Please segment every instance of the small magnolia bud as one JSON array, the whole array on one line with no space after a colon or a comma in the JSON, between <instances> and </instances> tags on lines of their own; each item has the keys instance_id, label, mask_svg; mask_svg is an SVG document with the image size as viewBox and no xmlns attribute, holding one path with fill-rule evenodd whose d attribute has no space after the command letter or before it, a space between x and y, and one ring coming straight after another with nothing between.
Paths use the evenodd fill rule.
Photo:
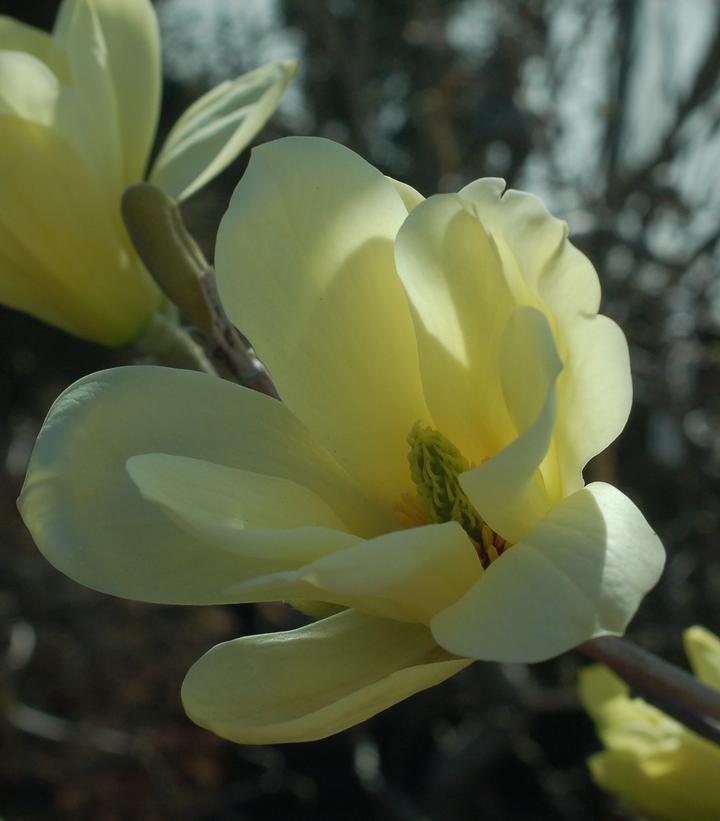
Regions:
<instances>
[{"instance_id":1,"label":"small magnolia bud","mask_svg":"<svg viewBox=\"0 0 720 821\"><path fill-rule=\"evenodd\" d=\"M203 274L209 266L197 244L186 229L177 203L157 187L149 183L138 183L126 189L122 198L122 213L125 224L136 251L160 288L179 309L188 322L198 329L210 332L213 322L211 311L207 304L201 282Z\"/></svg>"}]
</instances>

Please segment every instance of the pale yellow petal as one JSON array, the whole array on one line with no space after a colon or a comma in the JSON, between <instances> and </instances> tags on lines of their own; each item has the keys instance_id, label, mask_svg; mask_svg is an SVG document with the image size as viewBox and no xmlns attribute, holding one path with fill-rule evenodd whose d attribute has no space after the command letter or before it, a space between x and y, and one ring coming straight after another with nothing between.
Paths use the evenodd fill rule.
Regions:
<instances>
[{"instance_id":1,"label":"pale yellow petal","mask_svg":"<svg viewBox=\"0 0 720 821\"><path fill-rule=\"evenodd\" d=\"M200 98L186 110L172 128L161 149L150 174L150 180L174 198L180 200L188 197L223 170L246 148L272 115L287 85L296 71L296 62L282 61L263 66L251 72L217 86Z\"/></svg>"},{"instance_id":2,"label":"pale yellow petal","mask_svg":"<svg viewBox=\"0 0 720 821\"><path fill-rule=\"evenodd\" d=\"M249 166L235 193L220 227L216 251L218 284L222 301L234 322L248 337L267 366L284 401L362 485L391 507L398 503L401 492L413 490L408 468L406 437L416 420L429 421L420 381L415 338L406 298L394 269L393 240L408 211L389 180L348 149L324 139L288 138L255 148Z\"/></svg>"},{"instance_id":3,"label":"pale yellow petal","mask_svg":"<svg viewBox=\"0 0 720 821\"><path fill-rule=\"evenodd\" d=\"M603 722L606 711L606 707L610 702L629 697L629 687L614 673L604 665L594 664L580 670L578 692L583 707L591 716L595 722Z\"/></svg>"},{"instance_id":4,"label":"pale yellow petal","mask_svg":"<svg viewBox=\"0 0 720 821\"><path fill-rule=\"evenodd\" d=\"M589 759L588 763L595 782L601 787L616 794L637 813L661 821L714 821L720 810L720 787L716 787L718 769L720 765L720 748L694 733L653 706L638 698L632 698L628 687L603 665L593 665L580 673L580 695L583 705L591 714L605 749Z\"/></svg>"},{"instance_id":5,"label":"pale yellow petal","mask_svg":"<svg viewBox=\"0 0 720 821\"><path fill-rule=\"evenodd\" d=\"M69 84L61 87L55 126L60 136L76 149L93 174L95 183L107 204L117 203L115 207L119 213L119 197L126 184L117 110L107 48L95 5L89 0L65 0L57 18L53 41L55 50L66 55L70 74Z\"/></svg>"},{"instance_id":6,"label":"pale yellow petal","mask_svg":"<svg viewBox=\"0 0 720 821\"><path fill-rule=\"evenodd\" d=\"M175 523L162 507L144 499L126 471L128 458L145 453L162 453L189 457L296 482L319 496L354 531L365 536L381 531L389 516L364 498L349 479L282 403L225 381L196 372L139 366L103 372L83 379L67 390L54 405L36 443L20 502L21 512L40 549L56 567L81 583L102 591L141 600L177 603L202 603L231 600L221 595L228 586L263 568L246 568L236 554Z\"/></svg>"},{"instance_id":7,"label":"pale yellow petal","mask_svg":"<svg viewBox=\"0 0 720 821\"><path fill-rule=\"evenodd\" d=\"M531 302L552 317L559 350L565 369L558 381L558 461L566 494L582 486L581 470L590 458L606 448L618 435L626 423L632 398L632 390L627 345L621 331L606 317L597 317L600 300L599 279L590 261L569 242L567 223L551 216L539 200L530 193L509 190L503 195L504 181L494 179L474 181L459 193L463 198L473 203L496 243L506 274L516 290L522 280L535 295Z\"/></svg>"},{"instance_id":8,"label":"pale yellow petal","mask_svg":"<svg viewBox=\"0 0 720 821\"><path fill-rule=\"evenodd\" d=\"M512 314L504 329L499 355L499 364L505 405L518 435L511 444L487 461L460 476L461 486L476 509L491 528L513 544L520 541L545 514L558 498L550 482L555 475L551 445L556 415L555 381L562 368L548 323L543 314L531 307L520 307Z\"/></svg>"},{"instance_id":9,"label":"pale yellow petal","mask_svg":"<svg viewBox=\"0 0 720 821\"><path fill-rule=\"evenodd\" d=\"M312 491L288 479L235 468L190 457L155 453L132 456L127 463L128 472L144 498L162 507L174 521L200 538L245 557L266 560L267 567L258 566L254 572L265 574L281 568L298 567L359 540L347 533L348 527L331 507Z\"/></svg>"},{"instance_id":10,"label":"pale yellow petal","mask_svg":"<svg viewBox=\"0 0 720 821\"><path fill-rule=\"evenodd\" d=\"M701 626L693 626L684 632L684 639L685 651L695 676L704 683L720 691L720 638Z\"/></svg>"},{"instance_id":11,"label":"pale yellow petal","mask_svg":"<svg viewBox=\"0 0 720 821\"><path fill-rule=\"evenodd\" d=\"M120 142L124 163L124 187L143 179L159 116L161 89L160 45L157 20L151 3L147 0L93 0L107 50L107 63L114 93Z\"/></svg>"},{"instance_id":12,"label":"pale yellow petal","mask_svg":"<svg viewBox=\"0 0 720 821\"><path fill-rule=\"evenodd\" d=\"M82 157L52 129L5 114L1 119L3 150L0 154L0 261L3 274L0 278L0 301L84 337L112 346L125 344L137 336L155 312L159 298L158 290L137 259L126 240L119 213L108 207L96 178L90 173Z\"/></svg>"},{"instance_id":13,"label":"pale yellow petal","mask_svg":"<svg viewBox=\"0 0 720 821\"><path fill-rule=\"evenodd\" d=\"M455 654L481 659L511 662L537 662L560 654L597 635L622 634L645 594L655 585L663 569L664 553L661 543L633 502L610 485L595 482L564 500L546 516L522 543L514 545L495 561L462 599L433 619L430 625L437 642Z\"/></svg>"},{"instance_id":14,"label":"pale yellow petal","mask_svg":"<svg viewBox=\"0 0 720 821\"><path fill-rule=\"evenodd\" d=\"M4 50L24 52L36 58L47 65L61 82L69 82L69 69L66 55L58 52L53 46L52 37L46 32L7 16L0 15L0 50Z\"/></svg>"},{"instance_id":15,"label":"pale yellow petal","mask_svg":"<svg viewBox=\"0 0 720 821\"><path fill-rule=\"evenodd\" d=\"M558 415L556 427L556 446L563 493L568 494L583 486L582 469L591 458L606 448L618 435L626 423L632 402L632 386L628 346L623 332L612 320L602 315L577 315L574 320L562 317L565 348L564 369L558 381Z\"/></svg>"},{"instance_id":16,"label":"pale yellow petal","mask_svg":"<svg viewBox=\"0 0 720 821\"><path fill-rule=\"evenodd\" d=\"M46 63L48 52L51 47L51 38L46 32L8 16L0 14L0 49L5 50L26 52Z\"/></svg>"},{"instance_id":17,"label":"pale yellow petal","mask_svg":"<svg viewBox=\"0 0 720 821\"><path fill-rule=\"evenodd\" d=\"M503 400L499 364L499 358L503 329L515 305L494 242L478 219L457 195L439 195L427 199L413 210L398 233L395 256L399 274L410 301L417 336L425 395L436 426L451 440L470 461L478 463L508 444L514 434Z\"/></svg>"},{"instance_id":18,"label":"pale yellow petal","mask_svg":"<svg viewBox=\"0 0 720 821\"><path fill-rule=\"evenodd\" d=\"M183 684L182 697L186 712L196 723L231 741L249 744L262 744L317 740L351 727L415 693L449 678L469 664L467 659L455 659L436 646L427 628L348 611L290 632L245 637L214 647L191 668Z\"/></svg>"},{"instance_id":19,"label":"pale yellow petal","mask_svg":"<svg viewBox=\"0 0 720 821\"><path fill-rule=\"evenodd\" d=\"M408 212L409 212L426 199L418 191L408 184L388 176L387 178L393 185L403 201Z\"/></svg>"},{"instance_id":20,"label":"pale yellow petal","mask_svg":"<svg viewBox=\"0 0 720 821\"><path fill-rule=\"evenodd\" d=\"M0 115L14 115L47 126L52 125L59 96L59 83L57 78L45 63L28 53L0 50Z\"/></svg>"},{"instance_id":21,"label":"pale yellow petal","mask_svg":"<svg viewBox=\"0 0 720 821\"><path fill-rule=\"evenodd\" d=\"M482 567L471 541L456 521L393 532L352 546L344 550L320 559L304 570L303 578L318 587L351 597L358 609L405 620L427 622L435 614L460 598L482 574Z\"/></svg>"},{"instance_id":22,"label":"pale yellow petal","mask_svg":"<svg viewBox=\"0 0 720 821\"><path fill-rule=\"evenodd\" d=\"M504 181L495 177L474 181L460 191L459 195L476 206L478 214L494 237L509 277L519 277L554 310L559 312L572 306L573 310L592 314L597 313L600 299L600 287L596 272L585 256L567 242L567 224L551 215L537 197L530 193L510 189L506 191Z\"/></svg>"},{"instance_id":23,"label":"pale yellow petal","mask_svg":"<svg viewBox=\"0 0 720 821\"><path fill-rule=\"evenodd\" d=\"M428 622L434 614L446 608L463 596L482 573L482 567L471 541L456 522L404 530L386 534L370 540L362 541L326 556L296 571L257 579L235 586L229 591L245 602L278 599L311 599L355 608L361 611L404 621Z\"/></svg>"}]
</instances>

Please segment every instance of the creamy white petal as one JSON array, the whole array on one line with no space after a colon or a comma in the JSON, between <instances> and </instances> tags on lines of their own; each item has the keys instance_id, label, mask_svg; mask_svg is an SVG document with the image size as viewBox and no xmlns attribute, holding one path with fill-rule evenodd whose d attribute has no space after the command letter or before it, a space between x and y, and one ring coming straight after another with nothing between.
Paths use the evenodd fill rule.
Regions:
<instances>
[{"instance_id":1,"label":"creamy white petal","mask_svg":"<svg viewBox=\"0 0 720 821\"><path fill-rule=\"evenodd\" d=\"M403 201L408 212L409 212L426 199L418 191L408 184L388 176L387 178L393 185Z\"/></svg>"},{"instance_id":2,"label":"creamy white petal","mask_svg":"<svg viewBox=\"0 0 720 821\"><path fill-rule=\"evenodd\" d=\"M362 541L326 556L293 572L280 573L233 586L228 592L243 601L259 601L277 599L308 599L328 602L393 619L428 623L435 613L446 608L463 596L482 573L482 567L472 543L457 522L448 522L389 533L370 540Z\"/></svg>"},{"instance_id":3,"label":"creamy white petal","mask_svg":"<svg viewBox=\"0 0 720 821\"><path fill-rule=\"evenodd\" d=\"M289 632L244 637L214 647L191 668L183 684L182 695L185 710L196 723L231 741L249 744L265 744L315 740L339 732L362 721L421 690L431 687L455 674L470 663L467 659L456 659L438 648L427 628L346 611L335 616Z\"/></svg>"},{"instance_id":4,"label":"creamy white petal","mask_svg":"<svg viewBox=\"0 0 720 821\"><path fill-rule=\"evenodd\" d=\"M355 532L364 537L382 531L392 518L364 497L342 470L281 403L228 382L196 372L137 366L98 373L79 381L62 395L50 412L35 447L20 501L22 515L43 554L59 569L81 583L104 592L142 600L177 603L209 603L229 600L221 594L233 581L267 571L267 566L245 566L234 549L227 549L173 521L164 508L143 498L125 467L130 456L156 452L194 458L297 482L319 496ZM346 546L348 537L343 534L338 546Z\"/></svg>"},{"instance_id":5,"label":"creamy white petal","mask_svg":"<svg viewBox=\"0 0 720 821\"><path fill-rule=\"evenodd\" d=\"M51 125L54 119L59 93L59 83L57 78L47 65L32 55L24 52L0 50L0 115L13 115L47 126Z\"/></svg>"},{"instance_id":6,"label":"creamy white petal","mask_svg":"<svg viewBox=\"0 0 720 821\"><path fill-rule=\"evenodd\" d=\"M220 84L201 97L186 110L172 128L156 159L149 179L171 196L179 200L187 198L225 168L246 148L272 115L287 85L298 67L294 61L282 61L266 65L232 80Z\"/></svg>"},{"instance_id":7,"label":"creamy white petal","mask_svg":"<svg viewBox=\"0 0 720 821\"><path fill-rule=\"evenodd\" d=\"M664 551L659 540L635 505L615 487L595 482L560 502L525 539L493 562L466 596L433 619L430 625L437 642L453 653L474 658L507 662L537 662L556 656L597 635L622 634L645 594L656 584L664 566Z\"/></svg>"},{"instance_id":8,"label":"creamy white petal","mask_svg":"<svg viewBox=\"0 0 720 821\"><path fill-rule=\"evenodd\" d=\"M128 473L144 498L162 507L174 521L203 540L241 556L258 560L252 573L263 574L290 567L298 567L359 540L347 532L349 528L331 507L310 489L288 479L230 467L199 459L156 453L134 456L127 460Z\"/></svg>"}]
</instances>

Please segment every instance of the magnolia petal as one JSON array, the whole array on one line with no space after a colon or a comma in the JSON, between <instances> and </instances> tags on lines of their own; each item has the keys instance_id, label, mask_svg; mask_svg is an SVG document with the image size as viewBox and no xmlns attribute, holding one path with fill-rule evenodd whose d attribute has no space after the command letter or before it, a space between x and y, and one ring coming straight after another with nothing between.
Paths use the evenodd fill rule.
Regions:
<instances>
[{"instance_id":1,"label":"magnolia petal","mask_svg":"<svg viewBox=\"0 0 720 821\"><path fill-rule=\"evenodd\" d=\"M604 789L614 793L644 817L667 821L713 821L720 811L720 790L716 788L718 768L720 764L720 748L699 736L642 699L631 697L629 688L603 665L594 665L581 671L579 693L583 705L592 716L605 749L588 760L594 781Z\"/></svg>"},{"instance_id":2,"label":"magnolia petal","mask_svg":"<svg viewBox=\"0 0 720 821\"><path fill-rule=\"evenodd\" d=\"M550 328L543 314L533 308L525 306L515 310L505 327L500 349L500 371L506 408L519 434L512 443L494 457L460 476L461 486L476 509L491 528L513 544L520 541L548 510L552 499L545 476L539 470L541 466L552 476L552 452L548 454L555 425L555 381L562 368Z\"/></svg>"},{"instance_id":3,"label":"magnolia petal","mask_svg":"<svg viewBox=\"0 0 720 821\"><path fill-rule=\"evenodd\" d=\"M556 441L563 495L567 495L583 486L582 469L592 457L604 450L620 433L628 418L632 402L632 382L628 346L622 330L608 317L601 315L579 315L574 323L566 322L564 328L566 353L564 357L564 371L558 380L558 418L556 426Z\"/></svg>"},{"instance_id":4,"label":"magnolia petal","mask_svg":"<svg viewBox=\"0 0 720 821\"><path fill-rule=\"evenodd\" d=\"M701 626L694 626L684 631L684 640L685 650L694 674L702 682L720 691L720 638Z\"/></svg>"},{"instance_id":5,"label":"magnolia petal","mask_svg":"<svg viewBox=\"0 0 720 821\"><path fill-rule=\"evenodd\" d=\"M436 195L418 205L407 218L397 236L395 255L398 272L410 301L418 344L424 390L436 427L453 442L470 461L478 463L508 444L514 435L503 401L498 361L503 328L515 306L494 242L478 219L468 211L464 202L456 195Z\"/></svg>"},{"instance_id":6,"label":"magnolia petal","mask_svg":"<svg viewBox=\"0 0 720 821\"><path fill-rule=\"evenodd\" d=\"M124 187L143 179L159 116L161 89L160 45L157 20L151 3L146 0L93 0L107 49L107 62L114 91L121 148L124 160Z\"/></svg>"},{"instance_id":7,"label":"magnolia petal","mask_svg":"<svg viewBox=\"0 0 720 821\"><path fill-rule=\"evenodd\" d=\"M158 304L159 292L126 244L118 213L114 215L107 207L97 182L78 153L52 129L12 116L4 116L2 126L3 150L0 155L0 253L4 274L0 281L0 301L83 337L111 346L126 344L138 335L151 318Z\"/></svg>"},{"instance_id":8,"label":"magnolia petal","mask_svg":"<svg viewBox=\"0 0 720 821\"><path fill-rule=\"evenodd\" d=\"M348 526L316 493L291 480L233 468L198 459L154 453L130 457L127 463L128 473L144 498L161 506L172 519L198 536L239 555L264 561L265 565L254 566L254 573L268 573L279 568L298 567L358 540L346 532Z\"/></svg>"},{"instance_id":9,"label":"magnolia petal","mask_svg":"<svg viewBox=\"0 0 720 821\"><path fill-rule=\"evenodd\" d=\"M422 626L381 619L351 611L347 611L293 631L245 637L215 646L191 668L182 686L182 698L185 709L192 720L222 737L243 744L265 744L315 740L342 731L416 693L449 678L471 662L454 658L437 647L428 629Z\"/></svg>"},{"instance_id":10,"label":"magnolia petal","mask_svg":"<svg viewBox=\"0 0 720 821\"><path fill-rule=\"evenodd\" d=\"M304 570L303 578L319 588L351 597L358 609L404 620L427 622L436 613L458 600L482 574L482 567L471 541L456 521L393 532L352 546L344 550L320 559Z\"/></svg>"},{"instance_id":11,"label":"magnolia petal","mask_svg":"<svg viewBox=\"0 0 720 821\"><path fill-rule=\"evenodd\" d=\"M629 696L629 688L620 678L604 665L594 664L582 669L579 674L579 680L578 691L581 702L584 708L597 723L603 722L605 707L608 702Z\"/></svg>"},{"instance_id":12,"label":"magnolia petal","mask_svg":"<svg viewBox=\"0 0 720 821\"><path fill-rule=\"evenodd\" d=\"M522 280L541 302L533 304L549 312L556 326L560 353L566 369L558 381L558 455L565 493L570 493L582 486L581 470L588 460L603 450L619 435L627 420L632 398L632 388L627 347L623 334L608 318L597 316L600 300L599 280L591 263L568 239L568 227L564 221L554 218L533 194L511 190L503 194L504 182L495 178L473 182L459 193L474 204L497 244L506 274L516 290Z\"/></svg>"},{"instance_id":13,"label":"magnolia petal","mask_svg":"<svg viewBox=\"0 0 720 821\"><path fill-rule=\"evenodd\" d=\"M403 621L428 622L434 614L446 608L463 596L482 573L482 567L471 541L457 523L451 522L398 531L360 542L326 556L292 573L283 573L233 586L230 591L239 600L259 601L277 599L311 599L355 608L364 612Z\"/></svg>"},{"instance_id":14,"label":"magnolia petal","mask_svg":"<svg viewBox=\"0 0 720 821\"><path fill-rule=\"evenodd\" d=\"M407 435L416 421L429 422L419 375L416 343L405 294L393 268L393 240L408 211L390 181L350 150L330 141L316 138L286 138L254 148L248 169L237 187L220 227L215 256L219 291L228 314L251 341L270 372L284 401L364 488L389 506L397 504L402 492L414 492L407 464Z\"/></svg>"},{"instance_id":15,"label":"magnolia petal","mask_svg":"<svg viewBox=\"0 0 720 821\"><path fill-rule=\"evenodd\" d=\"M457 603L433 618L430 626L438 643L457 655L507 662L536 662L556 656L593 637L608 634L622 634L644 596L658 580L665 560L661 543L635 505L617 489L602 483L594 483L565 499L547 515L529 535L493 562L470 591Z\"/></svg>"},{"instance_id":16,"label":"magnolia petal","mask_svg":"<svg viewBox=\"0 0 720 821\"><path fill-rule=\"evenodd\" d=\"M0 51L0 115L14 115L47 127L52 124L59 95L59 83L57 78L47 65L28 53L9 51Z\"/></svg>"},{"instance_id":17,"label":"magnolia petal","mask_svg":"<svg viewBox=\"0 0 720 821\"><path fill-rule=\"evenodd\" d=\"M59 134L77 150L92 171L96 185L102 191L105 202L117 201L124 186L123 169L118 116L106 43L95 6L87 0L65 0L56 19L53 42L54 48L66 55L70 73L70 85L62 85L55 126Z\"/></svg>"},{"instance_id":18,"label":"magnolia petal","mask_svg":"<svg viewBox=\"0 0 720 821\"><path fill-rule=\"evenodd\" d=\"M163 145L152 169L150 180L178 200L187 198L230 164L258 133L276 109L278 102L298 66L294 61L283 61L267 65L217 86L203 96L187 109L173 127Z\"/></svg>"},{"instance_id":19,"label":"magnolia petal","mask_svg":"<svg viewBox=\"0 0 720 821\"><path fill-rule=\"evenodd\" d=\"M403 201L408 212L410 212L425 199L418 191L408 184L388 176L387 178L393 185Z\"/></svg>"},{"instance_id":20,"label":"magnolia petal","mask_svg":"<svg viewBox=\"0 0 720 821\"><path fill-rule=\"evenodd\" d=\"M20 500L21 513L42 552L58 569L86 586L129 598L170 603L210 603L229 600L220 594L235 579L243 579L243 566L232 550L219 549L186 527L177 526L161 507L143 499L125 467L130 456L155 452L186 456L294 481L320 496L352 530L365 537L386 529L386 514L364 498L350 480L281 403L260 394L201 373L163 368L138 366L101 372L73 384L55 403L38 438Z\"/></svg>"},{"instance_id":21,"label":"magnolia petal","mask_svg":"<svg viewBox=\"0 0 720 821\"><path fill-rule=\"evenodd\" d=\"M26 52L47 63L48 54L51 48L51 37L46 32L8 16L0 14L0 50Z\"/></svg>"},{"instance_id":22,"label":"magnolia petal","mask_svg":"<svg viewBox=\"0 0 720 821\"><path fill-rule=\"evenodd\" d=\"M473 181L459 192L462 198L475 204L478 214L495 239L507 273L512 278L518 276L556 312L570 311L597 314L600 300L600 288L597 274L588 259L567 241L567 223L551 215L539 199L531 193L511 190L504 191L505 182L495 177Z\"/></svg>"}]
</instances>

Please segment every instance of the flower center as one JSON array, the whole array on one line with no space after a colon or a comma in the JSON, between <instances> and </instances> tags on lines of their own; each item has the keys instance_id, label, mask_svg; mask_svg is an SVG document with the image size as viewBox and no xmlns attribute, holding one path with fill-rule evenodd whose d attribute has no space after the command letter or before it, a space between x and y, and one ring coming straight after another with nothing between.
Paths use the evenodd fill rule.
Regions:
<instances>
[{"instance_id":1,"label":"flower center","mask_svg":"<svg viewBox=\"0 0 720 821\"><path fill-rule=\"evenodd\" d=\"M439 523L454 521L459 523L474 543L484 569L510 545L487 525L477 512L460 486L459 476L473 467L450 441L441 432L416 422L406 439L410 447L408 457L412 479L417 489L417 504L430 522Z\"/></svg>"}]
</instances>

